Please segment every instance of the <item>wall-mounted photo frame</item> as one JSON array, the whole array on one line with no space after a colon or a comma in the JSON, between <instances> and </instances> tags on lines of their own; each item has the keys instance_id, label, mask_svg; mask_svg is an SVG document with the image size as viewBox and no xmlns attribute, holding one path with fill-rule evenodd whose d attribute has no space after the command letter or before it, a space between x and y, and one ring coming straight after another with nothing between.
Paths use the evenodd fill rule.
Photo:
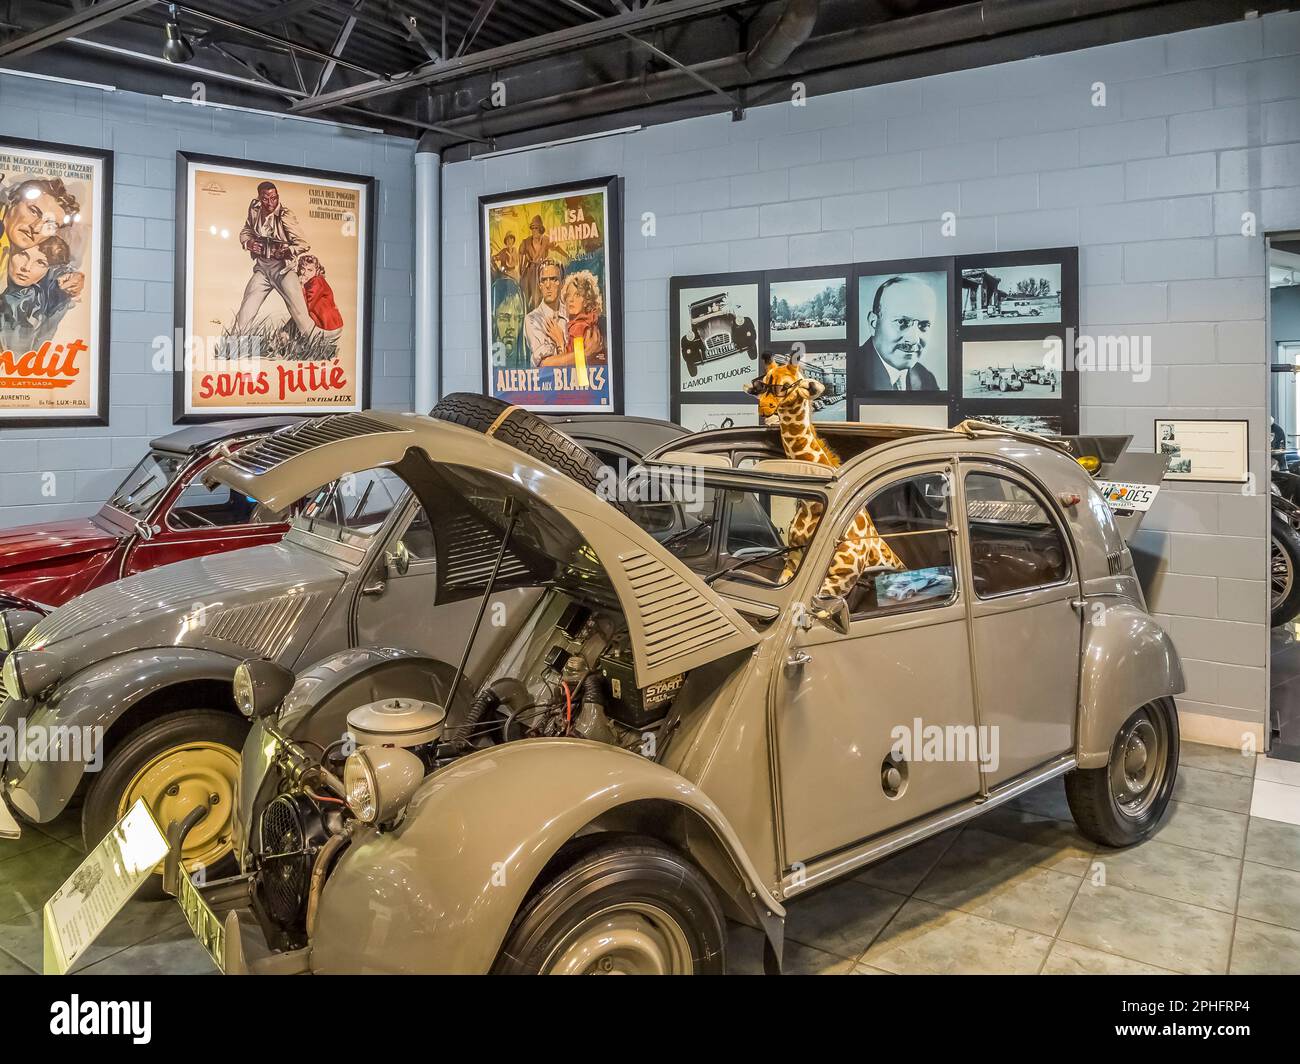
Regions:
<instances>
[{"instance_id":1,"label":"wall-mounted photo frame","mask_svg":"<svg viewBox=\"0 0 1300 1064\"><path fill-rule=\"evenodd\" d=\"M0 427L108 425L109 388L113 157L112 151L0 136Z\"/></svg>"},{"instance_id":2,"label":"wall-mounted photo frame","mask_svg":"<svg viewBox=\"0 0 1300 1064\"><path fill-rule=\"evenodd\" d=\"M1249 481L1249 441L1248 422L1244 419L1154 419L1154 434L1156 452L1170 456L1164 479L1174 481L1245 483Z\"/></svg>"},{"instance_id":3,"label":"wall-mounted photo frame","mask_svg":"<svg viewBox=\"0 0 1300 1064\"><path fill-rule=\"evenodd\" d=\"M961 399L988 399L1058 401L1062 398L1062 371L1051 361L1058 348L1048 336L1047 343L1038 339L1024 339L993 341L963 340L961 352Z\"/></svg>"},{"instance_id":4,"label":"wall-mounted photo frame","mask_svg":"<svg viewBox=\"0 0 1300 1064\"><path fill-rule=\"evenodd\" d=\"M723 400L716 401L710 400L682 404L677 422L691 433L722 428L757 426L759 422L756 401L750 399L744 402Z\"/></svg>"},{"instance_id":5,"label":"wall-mounted photo frame","mask_svg":"<svg viewBox=\"0 0 1300 1064\"><path fill-rule=\"evenodd\" d=\"M180 424L244 415L337 413L362 409L368 404L371 352L376 197L374 177L177 152L175 318L185 348L176 355L173 394L174 420Z\"/></svg>"},{"instance_id":6,"label":"wall-mounted photo frame","mask_svg":"<svg viewBox=\"0 0 1300 1064\"><path fill-rule=\"evenodd\" d=\"M744 384L758 376L761 338L764 334L761 274L740 273L725 275L707 275L673 278L670 284L669 322L672 351L671 385L674 401L710 393L742 394Z\"/></svg>"},{"instance_id":7,"label":"wall-mounted photo frame","mask_svg":"<svg viewBox=\"0 0 1300 1064\"><path fill-rule=\"evenodd\" d=\"M952 258L928 258L857 265L853 281L856 291L856 336L851 358L854 395L894 393L926 397L930 403L951 389L952 351L955 334Z\"/></svg>"},{"instance_id":8,"label":"wall-mounted photo frame","mask_svg":"<svg viewBox=\"0 0 1300 1064\"><path fill-rule=\"evenodd\" d=\"M968 418L983 421L1017 431L1049 436L1060 435L1064 432L1064 423L1059 415L1049 415L1028 414L1020 415L982 414L977 411L966 414Z\"/></svg>"},{"instance_id":9,"label":"wall-mounted photo frame","mask_svg":"<svg viewBox=\"0 0 1300 1064\"><path fill-rule=\"evenodd\" d=\"M1021 264L1005 263L994 266L984 262L972 265L963 265L960 276L961 292L961 325L967 328L985 325L1017 324L1027 319L1039 324L1059 324L1062 319L1062 263L1057 260Z\"/></svg>"},{"instance_id":10,"label":"wall-mounted photo frame","mask_svg":"<svg viewBox=\"0 0 1300 1064\"><path fill-rule=\"evenodd\" d=\"M785 345L829 342L843 347L847 341L849 321L849 275L847 270L820 269L814 270L768 272L768 340L773 345Z\"/></svg>"},{"instance_id":11,"label":"wall-mounted photo frame","mask_svg":"<svg viewBox=\"0 0 1300 1064\"><path fill-rule=\"evenodd\" d=\"M604 177L484 197L479 200L483 384L485 393L531 410L573 413L619 413L623 410L622 349L622 234L618 178Z\"/></svg>"}]
</instances>

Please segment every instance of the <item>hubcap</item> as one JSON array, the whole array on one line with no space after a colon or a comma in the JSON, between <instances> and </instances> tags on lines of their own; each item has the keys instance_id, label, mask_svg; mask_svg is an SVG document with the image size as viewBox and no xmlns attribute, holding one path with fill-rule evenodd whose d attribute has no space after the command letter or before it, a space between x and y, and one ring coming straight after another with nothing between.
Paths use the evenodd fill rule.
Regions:
<instances>
[{"instance_id":1,"label":"hubcap","mask_svg":"<svg viewBox=\"0 0 1300 1064\"><path fill-rule=\"evenodd\" d=\"M1137 817L1144 814L1158 795L1166 775L1169 740L1167 725L1160 716L1145 708L1131 716L1117 738L1110 771L1112 793L1120 812L1129 817Z\"/></svg>"},{"instance_id":2,"label":"hubcap","mask_svg":"<svg viewBox=\"0 0 1300 1064\"><path fill-rule=\"evenodd\" d=\"M1275 540L1270 540L1271 578L1271 591L1272 603L1275 607L1287 598L1292 588L1295 576L1290 556Z\"/></svg>"},{"instance_id":3,"label":"hubcap","mask_svg":"<svg viewBox=\"0 0 1300 1064\"><path fill-rule=\"evenodd\" d=\"M582 920L557 946L543 967L544 973L572 975L666 975L689 974L693 971L693 960L686 934L678 922L660 907L645 903L628 903L607 908Z\"/></svg>"},{"instance_id":4,"label":"hubcap","mask_svg":"<svg viewBox=\"0 0 1300 1064\"><path fill-rule=\"evenodd\" d=\"M137 800L142 798L164 833L172 821L179 823L195 808L206 806L209 813L189 832L182 850L182 862L188 871L196 865L212 866L233 849L231 826L236 782L239 769L239 753L216 742L198 742L165 749L137 772L123 792L118 805L118 817L123 816Z\"/></svg>"}]
</instances>

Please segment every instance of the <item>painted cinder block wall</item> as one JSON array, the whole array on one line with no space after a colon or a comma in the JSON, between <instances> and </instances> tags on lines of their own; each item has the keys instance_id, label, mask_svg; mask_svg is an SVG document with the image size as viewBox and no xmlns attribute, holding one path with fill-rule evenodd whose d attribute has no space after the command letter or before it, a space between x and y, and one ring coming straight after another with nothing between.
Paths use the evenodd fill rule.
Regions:
<instances>
[{"instance_id":1,"label":"painted cinder block wall","mask_svg":"<svg viewBox=\"0 0 1300 1064\"><path fill-rule=\"evenodd\" d=\"M114 150L110 420L106 427L0 429L0 527L91 514L144 453L150 439L172 430L172 377L152 370L155 337L172 335L176 151L183 150L242 159L376 176L378 231L374 284L374 369L370 402L377 407L408 410L413 398L414 141L332 125L172 102L127 91L114 91L0 74L0 135Z\"/></svg>"},{"instance_id":2,"label":"painted cinder block wall","mask_svg":"<svg viewBox=\"0 0 1300 1064\"><path fill-rule=\"evenodd\" d=\"M1068 245L1080 246L1081 328L1093 334L1150 335L1153 366L1144 384L1115 372L1082 375L1082 429L1134 435L1134 447L1151 450L1155 416L1249 419L1252 471L1264 490L1251 494L1224 485L1183 485L1163 491L1137 544L1151 569L1151 603L1181 650L1189 684L1182 711L1262 725L1267 715L1266 271L1263 232L1300 228L1300 14L1288 14L855 91L754 110L739 124L724 116L700 118L591 141L445 166L443 249L443 389L481 388L477 198L486 194L616 173L625 179L625 394L628 413L666 417L669 409L668 277L685 274ZM950 209L959 218L955 238L942 236L939 216ZM1246 211L1255 212L1258 236L1241 235ZM641 236L642 214L656 215L656 236ZM1092 106L1097 82L1105 83L1105 107Z\"/></svg>"}]
</instances>

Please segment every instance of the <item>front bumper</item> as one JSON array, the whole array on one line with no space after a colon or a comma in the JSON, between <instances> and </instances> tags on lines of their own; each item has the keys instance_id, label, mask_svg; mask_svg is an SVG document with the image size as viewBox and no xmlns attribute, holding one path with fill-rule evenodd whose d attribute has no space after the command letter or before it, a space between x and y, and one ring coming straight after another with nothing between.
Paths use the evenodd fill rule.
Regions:
<instances>
[{"instance_id":1,"label":"front bumper","mask_svg":"<svg viewBox=\"0 0 1300 1064\"><path fill-rule=\"evenodd\" d=\"M179 877L177 899L191 929L214 963L223 974L309 974L310 947L283 953L270 949L251 907L252 875L243 874L197 886L185 874Z\"/></svg>"},{"instance_id":2,"label":"front bumper","mask_svg":"<svg viewBox=\"0 0 1300 1064\"><path fill-rule=\"evenodd\" d=\"M22 832L21 825L10 810L1 788L0 791L0 839L21 839Z\"/></svg>"}]
</instances>

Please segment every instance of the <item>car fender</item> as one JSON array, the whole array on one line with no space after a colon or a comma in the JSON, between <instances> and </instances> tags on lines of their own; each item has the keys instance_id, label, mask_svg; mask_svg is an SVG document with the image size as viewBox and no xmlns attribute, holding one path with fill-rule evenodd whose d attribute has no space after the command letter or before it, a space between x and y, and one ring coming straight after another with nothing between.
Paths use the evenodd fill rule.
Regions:
<instances>
[{"instance_id":1,"label":"car fender","mask_svg":"<svg viewBox=\"0 0 1300 1064\"><path fill-rule=\"evenodd\" d=\"M1124 722L1137 709L1154 700L1183 693L1185 685L1181 663L1173 642L1161 626L1135 603L1105 604L1105 609L1086 609L1080 682L1080 707L1077 750L1079 768L1100 768L1107 763L1115 736Z\"/></svg>"},{"instance_id":2,"label":"car fender","mask_svg":"<svg viewBox=\"0 0 1300 1064\"><path fill-rule=\"evenodd\" d=\"M468 756L427 779L411 802L405 819L393 832L361 834L341 856L324 887L310 950L313 971L369 973L485 973L491 970L511 924L536 881L562 846L595 822L635 829L634 810L652 808L666 821L678 810L689 827L679 844L717 884L727 876L715 863L720 854L731 862L734 883L722 891L738 904L742 899L765 928L779 957L783 910L764 885L731 826L716 805L692 783L667 768L615 747L575 738L518 741Z\"/></svg>"},{"instance_id":3,"label":"car fender","mask_svg":"<svg viewBox=\"0 0 1300 1064\"><path fill-rule=\"evenodd\" d=\"M133 705L165 688L196 680L232 680L240 659L207 650L165 647L133 651L107 658L60 682L49 699L40 703L27 719L27 727L77 729L82 736L87 728L98 728L101 739ZM103 751L97 742L82 760L51 757L31 764L24 774L11 762L9 799L28 818L43 824L59 814L73 795L89 765L97 767Z\"/></svg>"}]
</instances>

